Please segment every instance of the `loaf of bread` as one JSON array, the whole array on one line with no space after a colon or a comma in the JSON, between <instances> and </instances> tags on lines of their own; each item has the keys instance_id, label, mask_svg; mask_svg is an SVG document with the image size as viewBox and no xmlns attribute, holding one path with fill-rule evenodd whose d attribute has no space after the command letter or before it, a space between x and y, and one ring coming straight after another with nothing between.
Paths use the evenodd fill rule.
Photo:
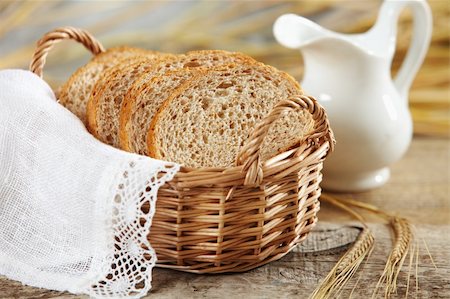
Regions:
<instances>
[{"instance_id":1,"label":"loaf of bread","mask_svg":"<svg viewBox=\"0 0 450 299\"><path fill-rule=\"evenodd\" d=\"M152 157L177 162L189 167L227 167L233 165L239 150L246 142L250 133L258 122L262 120L277 102L290 96L303 94L298 84L292 77L269 66L259 63L243 64L232 64L199 72L189 80L177 88L162 104L152 119L147 138L148 153ZM314 127L310 114L302 112L294 112L286 115L275 123L269 133L262 147L262 160L266 159L297 144Z\"/></svg>"},{"instance_id":2,"label":"loaf of bread","mask_svg":"<svg viewBox=\"0 0 450 299\"><path fill-rule=\"evenodd\" d=\"M77 71L63 87L59 96L60 102L85 121L90 132L101 141L128 151L179 163L188 167L200 168L207 167L228 167L234 165L239 151L248 141L249 135L255 127L271 110L276 103L291 96L303 93L299 85L291 76L274 68L261 63L244 54L217 50L195 51L179 55L167 54L125 47L111 49L97 56ZM261 148L261 156L263 161L298 144L314 128L311 114L301 111L287 114L273 124Z\"/></svg>"},{"instance_id":3,"label":"loaf of bread","mask_svg":"<svg viewBox=\"0 0 450 299\"><path fill-rule=\"evenodd\" d=\"M86 107L92 90L95 84L103 72L107 69L117 64L122 60L137 56L150 55L154 54L157 52L145 50L139 48L123 47L118 47L114 48L111 48L104 52L95 56L85 65L78 69L58 91L58 101L78 117L86 124Z\"/></svg>"},{"instance_id":4,"label":"loaf of bread","mask_svg":"<svg viewBox=\"0 0 450 299\"><path fill-rule=\"evenodd\" d=\"M205 50L203 51L195 51L189 52L185 55L163 59L142 75L130 89L125 97L123 106L120 116L120 147L125 150L145 155L148 155L146 135L142 132L147 132L151 121L155 113L163 101L167 99L180 84L191 78L191 74L188 70L194 70L202 68L209 68L229 63L244 64L250 64L257 63L254 59L241 53L216 50Z\"/></svg>"}]
</instances>

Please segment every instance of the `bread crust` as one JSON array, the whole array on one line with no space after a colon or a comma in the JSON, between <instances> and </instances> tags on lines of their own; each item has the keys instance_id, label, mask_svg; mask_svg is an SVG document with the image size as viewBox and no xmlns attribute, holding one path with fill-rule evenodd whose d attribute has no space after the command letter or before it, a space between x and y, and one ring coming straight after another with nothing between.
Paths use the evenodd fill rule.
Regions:
<instances>
[{"instance_id":1,"label":"bread crust","mask_svg":"<svg viewBox=\"0 0 450 299\"><path fill-rule=\"evenodd\" d=\"M123 97L127 90L123 90L117 87L116 84L121 81L124 75L130 74L142 67L145 69L150 68L153 63L161 54L152 54L145 56L137 56L130 59L123 59L114 66L104 71L94 86L88 103L86 112L88 129L94 136L102 141L110 144L114 146L118 146L117 141L106 140L102 135L100 131L105 129L100 127L100 122L102 115L101 105L108 101L112 100L110 92L115 92L114 101L119 95ZM102 121L110 124L119 120L119 110L116 115L114 110L112 115L108 118L103 117ZM112 136L116 139L118 139L118 136ZM118 134L118 132L111 132L114 134Z\"/></svg>"},{"instance_id":2,"label":"bread crust","mask_svg":"<svg viewBox=\"0 0 450 299\"><path fill-rule=\"evenodd\" d=\"M143 151L145 152L139 152L134 148L131 147L131 134L132 126L136 124L129 121L132 117L132 113L134 113L133 107L130 103L134 104L136 100L150 93L155 86L161 86L164 81L177 76L182 78L184 74L188 77L193 76L202 69L200 68L184 68L166 72L164 75L159 76L155 76L150 80L142 84L131 92L128 92L128 97L133 98L133 101L126 101L122 107L120 115L120 127L119 132L121 148L128 151L133 151L144 154L148 154L146 147ZM164 102L165 98L154 98L153 104L157 111L160 105ZM189 77L184 80L189 80ZM175 90L177 86L172 89ZM138 108L142 108L139 105Z\"/></svg>"},{"instance_id":3,"label":"bread crust","mask_svg":"<svg viewBox=\"0 0 450 299\"><path fill-rule=\"evenodd\" d=\"M139 76L129 88L124 97L123 103L119 113L119 145L121 149L131 152L130 139L128 133L131 125L129 123L134 106L135 107L137 98L140 93L142 93L145 88L145 83L148 79L148 73L144 73ZM160 58L159 62L155 62L155 63L149 71L150 72L160 64L169 62L174 61L178 59L178 55L168 54Z\"/></svg>"},{"instance_id":4,"label":"bread crust","mask_svg":"<svg viewBox=\"0 0 450 299\"><path fill-rule=\"evenodd\" d=\"M127 46L116 46L118 47L113 47L108 49L104 52L100 53L92 58L91 60L94 61L104 63L108 63L112 61L112 60L121 59L121 56L131 54L130 56L145 56L149 54L159 54L160 52Z\"/></svg>"},{"instance_id":5,"label":"bread crust","mask_svg":"<svg viewBox=\"0 0 450 299\"><path fill-rule=\"evenodd\" d=\"M95 83L88 101L86 109L86 126L88 130L92 135L98 139L99 139L98 130L97 117L96 119L97 112L98 98L97 94L101 94L103 93L104 85L100 83L103 79L105 75L105 73L109 73L107 69L106 72L103 72L99 79L98 79L96 83Z\"/></svg>"}]
</instances>

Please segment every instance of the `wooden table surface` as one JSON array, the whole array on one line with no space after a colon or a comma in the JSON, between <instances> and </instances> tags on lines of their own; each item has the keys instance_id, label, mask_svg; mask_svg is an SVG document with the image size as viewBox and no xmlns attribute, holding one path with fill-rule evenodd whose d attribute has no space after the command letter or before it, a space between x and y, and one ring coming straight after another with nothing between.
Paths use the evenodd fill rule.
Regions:
<instances>
[{"instance_id":1,"label":"wooden table surface","mask_svg":"<svg viewBox=\"0 0 450 299\"><path fill-rule=\"evenodd\" d=\"M421 246L417 276L419 283L418 292L415 287L416 273L411 274L413 285L409 293L411 298L450 298L450 141L446 139L415 137L410 149L405 157L392 167L392 178L386 185L379 189L364 193L349 195L338 195L355 198L409 218L415 225ZM196 275L158 268L153 271L153 287L149 298L307 298L353 241L359 232L347 215L323 203L319 216L320 220L318 226L302 245L280 260L243 274L209 275ZM366 264L353 294L353 298L369 298L383 269L391 244L390 230L378 218L368 217L370 226L376 238L374 251ZM0 276L0 298L86 298L86 297L28 287ZM406 283L407 266L400 276L398 294L392 298L404 298ZM345 289L342 298L347 298L357 279L353 279ZM433 267L422 240L426 241L437 268Z\"/></svg>"}]
</instances>

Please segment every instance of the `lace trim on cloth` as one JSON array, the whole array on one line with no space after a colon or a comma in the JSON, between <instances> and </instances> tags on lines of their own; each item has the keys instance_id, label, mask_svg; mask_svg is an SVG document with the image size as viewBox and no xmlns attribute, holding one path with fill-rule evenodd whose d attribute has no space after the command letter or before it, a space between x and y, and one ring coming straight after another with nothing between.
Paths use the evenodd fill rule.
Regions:
<instances>
[{"instance_id":1,"label":"lace trim on cloth","mask_svg":"<svg viewBox=\"0 0 450 299\"><path fill-rule=\"evenodd\" d=\"M108 254L96 265L96 261L93 261L92 268L96 273L105 273L105 276L98 276L91 281L97 281L85 292L94 297L116 297L139 298L146 295L151 288L152 271L157 259L156 254L148 240L151 226L156 207L157 193L160 186L172 179L179 169L179 165L158 161L160 165L155 168L155 164L144 160L149 158L136 156L135 160L125 163L123 172L118 172L112 185L110 199L112 203L104 206L112 206L111 210L97 218L111 223L104 223L109 231L102 235L107 237L107 248ZM153 175L149 178L149 168L153 170ZM96 266L100 266L102 270L96 271Z\"/></svg>"}]
</instances>

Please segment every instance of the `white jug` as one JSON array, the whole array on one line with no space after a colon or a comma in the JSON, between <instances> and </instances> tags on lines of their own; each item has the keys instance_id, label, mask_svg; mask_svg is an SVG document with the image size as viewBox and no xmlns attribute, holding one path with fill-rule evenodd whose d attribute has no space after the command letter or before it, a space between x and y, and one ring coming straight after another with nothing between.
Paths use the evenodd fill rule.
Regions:
<instances>
[{"instance_id":1,"label":"white jug","mask_svg":"<svg viewBox=\"0 0 450 299\"><path fill-rule=\"evenodd\" d=\"M382 5L375 25L367 32L360 34L341 34L325 29L305 18L291 14L284 15L278 18L274 25L274 35L278 42L287 47L301 50L304 60L305 73L302 86L306 93L315 96L326 109L337 141L336 149L325 162L323 187L330 190L341 191L362 191L383 185L390 177L389 165L398 160L404 155L412 139L412 120L408 108L408 92L412 82L424 58L430 42L432 27L432 16L427 2L422 0L406 0L402 1L386 0ZM412 40L406 57L396 77L391 79L391 65L396 45L397 20L400 12L406 7L412 8L414 23Z\"/></svg>"}]
</instances>

